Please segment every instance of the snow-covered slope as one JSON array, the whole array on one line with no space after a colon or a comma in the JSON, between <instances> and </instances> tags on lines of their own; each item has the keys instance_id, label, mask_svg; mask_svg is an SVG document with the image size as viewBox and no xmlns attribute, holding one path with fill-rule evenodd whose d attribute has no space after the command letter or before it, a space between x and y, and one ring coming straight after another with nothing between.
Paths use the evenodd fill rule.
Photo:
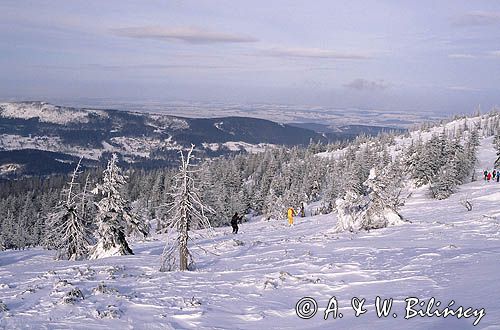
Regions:
<instances>
[{"instance_id":1,"label":"snow-covered slope","mask_svg":"<svg viewBox=\"0 0 500 330\"><path fill-rule=\"evenodd\" d=\"M454 133L463 128L468 128L463 134L469 134L470 130L476 127L481 127L485 128L490 124L490 120L495 118L498 114L493 115L484 115L453 120L443 125L439 125L426 129L422 129L410 131L405 135L401 134L395 137L393 145L389 146L389 153L394 156L398 156L404 150L413 143L418 140L425 142L429 140L434 135L438 135L444 132L449 133L453 132ZM348 148L344 148L333 151L318 153L319 157L334 159L338 159L340 156L344 155ZM370 147L368 143L363 143L360 147Z\"/></svg>"},{"instance_id":2,"label":"snow-covered slope","mask_svg":"<svg viewBox=\"0 0 500 330\"><path fill-rule=\"evenodd\" d=\"M336 222L335 214L298 218L294 227L285 226L285 222L253 220L240 226L240 234L232 236L229 228L216 229L214 237L196 242L197 270L190 272L158 273L159 259L163 246L162 235L148 241L131 244L137 255L76 262L52 261L52 253L39 249L0 252L0 298L10 311L0 313L0 328L65 328L87 329L91 328L178 329L310 329L338 328L343 329L471 329L476 317L458 319L454 317L416 317L405 320L405 298L416 297L427 302L432 297L441 302L441 310L454 300L453 309L463 306L479 310L484 307L486 314L475 328L484 329L500 329L500 183L480 181L463 185L458 193L443 201L427 199L425 190L416 190L408 200L401 213L410 223L369 232L336 234L332 230ZM315 316L307 320L299 319L294 309L298 300L306 296L314 298L319 308ZM479 170L490 167L495 157L490 138L481 140ZM387 318L375 316L374 303L376 296L395 299L391 314ZM331 296L336 296L343 318L323 320L323 314ZM356 317L350 303L352 297L365 298L366 314ZM473 209L470 213L459 203L466 196L472 201Z\"/></svg>"}]
</instances>

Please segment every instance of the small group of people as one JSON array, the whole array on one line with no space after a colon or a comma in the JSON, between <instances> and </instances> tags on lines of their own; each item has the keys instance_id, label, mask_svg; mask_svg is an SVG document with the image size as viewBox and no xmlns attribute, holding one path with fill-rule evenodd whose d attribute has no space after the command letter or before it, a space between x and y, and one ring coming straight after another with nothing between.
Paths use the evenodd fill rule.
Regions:
<instances>
[{"instance_id":1,"label":"small group of people","mask_svg":"<svg viewBox=\"0 0 500 330\"><path fill-rule=\"evenodd\" d=\"M488 182L491 181L495 181L496 179L496 182L500 182L500 171L496 171L496 169L495 169L491 172L487 170L486 170L483 172L484 176L484 180Z\"/></svg>"},{"instance_id":2,"label":"small group of people","mask_svg":"<svg viewBox=\"0 0 500 330\"><path fill-rule=\"evenodd\" d=\"M296 216L300 214L301 217L305 217L305 208L304 203L301 203L299 212L295 211L294 207L289 207L287 211L287 215L288 221L289 226L294 226L294 216ZM238 224L240 221L240 224L243 219L243 215L239 216L238 212L235 212L235 213L231 219L230 223L232 227L233 231L232 232L233 234L237 234L239 229Z\"/></svg>"}]
</instances>

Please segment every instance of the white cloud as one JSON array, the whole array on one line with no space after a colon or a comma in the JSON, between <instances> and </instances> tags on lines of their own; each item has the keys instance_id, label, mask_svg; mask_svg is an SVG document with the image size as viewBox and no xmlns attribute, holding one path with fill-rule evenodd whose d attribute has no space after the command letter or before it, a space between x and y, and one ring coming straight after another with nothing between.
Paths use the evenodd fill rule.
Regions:
<instances>
[{"instance_id":1,"label":"white cloud","mask_svg":"<svg viewBox=\"0 0 500 330\"><path fill-rule=\"evenodd\" d=\"M238 43L254 42L259 41L252 37L227 33L222 32L210 31L201 28L193 27L179 27L175 28L151 27L145 26L147 27L129 27L112 29L112 32L120 36L143 39L166 40L172 40L181 41L194 44L228 43Z\"/></svg>"},{"instance_id":2,"label":"white cloud","mask_svg":"<svg viewBox=\"0 0 500 330\"><path fill-rule=\"evenodd\" d=\"M371 91L384 90L390 87L390 84L382 80L373 81L365 79L358 78L344 85L344 87L355 90L362 91Z\"/></svg>"},{"instance_id":3,"label":"white cloud","mask_svg":"<svg viewBox=\"0 0 500 330\"><path fill-rule=\"evenodd\" d=\"M454 25L459 26L480 26L489 25L500 24L500 12L495 12L477 11L475 12L471 12L461 16L454 21Z\"/></svg>"},{"instance_id":4,"label":"white cloud","mask_svg":"<svg viewBox=\"0 0 500 330\"><path fill-rule=\"evenodd\" d=\"M500 50L495 50L497 51L491 51L488 53L490 56L499 57L500 59Z\"/></svg>"},{"instance_id":5,"label":"white cloud","mask_svg":"<svg viewBox=\"0 0 500 330\"><path fill-rule=\"evenodd\" d=\"M473 59L477 57L476 55L468 54L449 54L448 57L454 59Z\"/></svg>"},{"instance_id":6,"label":"white cloud","mask_svg":"<svg viewBox=\"0 0 500 330\"><path fill-rule=\"evenodd\" d=\"M281 48L278 47L265 50L262 53L269 56L283 57L300 58L313 58L332 59L353 60L368 59L371 57L364 54L354 53L344 53L326 49L312 48Z\"/></svg>"},{"instance_id":7,"label":"white cloud","mask_svg":"<svg viewBox=\"0 0 500 330\"><path fill-rule=\"evenodd\" d=\"M450 90L456 91L471 92L477 92L481 90L473 88L472 88L464 86L451 86L447 88Z\"/></svg>"}]
</instances>

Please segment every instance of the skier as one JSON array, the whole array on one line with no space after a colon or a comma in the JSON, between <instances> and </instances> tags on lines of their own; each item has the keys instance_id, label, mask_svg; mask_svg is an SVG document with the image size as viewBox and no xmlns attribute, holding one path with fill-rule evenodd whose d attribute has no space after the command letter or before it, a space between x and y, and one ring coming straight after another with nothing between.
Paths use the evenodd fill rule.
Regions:
<instances>
[{"instance_id":1,"label":"skier","mask_svg":"<svg viewBox=\"0 0 500 330\"><path fill-rule=\"evenodd\" d=\"M497 183L500 182L500 175L498 175L498 172L496 178Z\"/></svg>"},{"instance_id":2,"label":"skier","mask_svg":"<svg viewBox=\"0 0 500 330\"><path fill-rule=\"evenodd\" d=\"M237 212L236 211L231 220L231 225L233 229L233 234L237 234L238 232L238 221L241 221L243 217L244 216L239 216Z\"/></svg>"},{"instance_id":3,"label":"skier","mask_svg":"<svg viewBox=\"0 0 500 330\"><path fill-rule=\"evenodd\" d=\"M493 174L489 173L487 175L487 181L489 182L491 179L492 175Z\"/></svg>"},{"instance_id":4,"label":"skier","mask_svg":"<svg viewBox=\"0 0 500 330\"><path fill-rule=\"evenodd\" d=\"M293 226L294 224L293 218L294 214L296 217L297 213L292 207L290 207L287 212L288 218L288 222L290 226Z\"/></svg>"},{"instance_id":5,"label":"skier","mask_svg":"<svg viewBox=\"0 0 500 330\"><path fill-rule=\"evenodd\" d=\"M488 171L486 170L483 172L484 176L484 180L486 181L487 179Z\"/></svg>"},{"instance_id":6,"label":"skier","mask_svg":"<svg viewBox=\"0 0 500 330\"><path fill-rule=\"evenodd\" d=\"M300 211L300 215L301 217L305 217L305 207L303 202L301 202Z\"/></svg>"},{"instance_id":7,"label":"skier","mask_svg":"<svg viewBox=\"0 0 500 330\"><path fill-rule=\"evenodd\" d=\"M495 169L494 168L492 175L492 177L494 180L497 173Z\"/></svg>"}]
</instances>

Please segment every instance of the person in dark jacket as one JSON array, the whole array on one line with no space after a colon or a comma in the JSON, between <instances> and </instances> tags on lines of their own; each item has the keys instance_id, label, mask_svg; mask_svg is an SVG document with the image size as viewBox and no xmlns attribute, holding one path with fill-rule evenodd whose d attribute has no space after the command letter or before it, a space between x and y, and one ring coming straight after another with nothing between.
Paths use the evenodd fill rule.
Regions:
<instances>
[{"instance_id":1,"label":"person in dark jacket","mask_svg":"<svg viewBox=\"0 0 500 330\"><path fill-rule=\"evenodd\" d=\"M487 179L488 171L486 170L483 172L484 176L484 180L486 181Z\"/></svg>"},{"instance_id":2,"label":"person in dark jacket","mask_svg":"<svg viewBox=\"0 0 500 330\"><path fill-rule=\"evenodd\" d=\"M233 234L237 234L238 232L238 221L241 221L243 217L244 216L239 216L237 212L236 211L231 220L231 225L233 229Z\"/></svg>"}]
</instances>

